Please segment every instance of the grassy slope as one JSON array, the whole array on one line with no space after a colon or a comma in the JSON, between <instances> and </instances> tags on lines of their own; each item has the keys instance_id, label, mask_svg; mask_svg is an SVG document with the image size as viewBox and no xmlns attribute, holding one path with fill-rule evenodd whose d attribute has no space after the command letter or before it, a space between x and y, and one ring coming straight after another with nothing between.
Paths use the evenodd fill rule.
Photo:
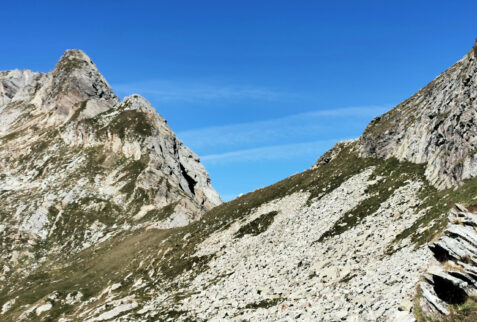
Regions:
<instances>
[{"instance_id":1,"label":"grassy slope","mask_svg":"<svg viewBox=\"0 0 477 322\"><path fill-rule=\"evenodd\" d=\"M343 227L338 225L325 233L325 237L342 233L376 210L380 203L389 197L393 191L403 185L407 179L421 179L424 183L424 187L420 192L422 203L416 211L427 208L427 214L398 236L397 240L410 236L417 246L428 241L446 225L447 221L446 213L454 201L469 205L476 202L477 180L466 181L458 190L438 191L427 184L424 178L424 165L418 165L393 159L385 160L369 158L358 158L351 146L342 147L337 157L330 162L322 164L318 167L293 176L268 187L255 191L212 209L199 221L185 227L165 231L153 230L147 231L141 230L124 233L96 247L85 250L64 263L53 267L47 263L34 274L20 284L21 288L6 290L0 296L0 305L10 298L20 296L10 316L13 320L21 312L20 305L34 302L56 290L64 294L78 290L89 296L96 294L109 283L122 280L129 272L133 272L136 279L141 276L147 279L147 272L139 262L146 262L148 269L157 272L155 278L151 280L151 287L155 284L164 290L174 291L182 288L177 276L187 271L191 277L207 268L207 263L212 257L194 257L196 246L215 231L228 228L231 223L247 217L253 209L265 203L298 191L309 191L311 201L334 189L350 177L371 166L375 167L374 176L384 177L368 189L369 197L339 221L348 223ZM72 308L63 307L53 312L57 314L72 312ZM173 311L164 311L163 316L169 316L181 313ZM431 227L421 232L418 228ZM127 285L122 288L127 294Z\"/></svg>"},{"instance_id":2,"label":"grassy slope","mask_svg":"<svg viewBox=\"0 0 477 322\"><path fill-rule=\"evenodd\" d=\"M89 182L85 188L86 196L67 205L54 205L49 208L49 218L52 223L60 211L56 207L63 207L63 212L52 235L44 242L38 242L31 250L37 259L49 255L50 249L63 245L63 252L50 259L25 280L18 274L14 273L9 276L6 283L0 289L0 307L9 299L19 296L15 307L35 302L55 290L65 294L67 290L77 290L87 295L96 294L105 284L105 278L111 279L111 272L118 276L124 276L122 268L129 269L127 264L134 263L134 258L125 255L134 255L147 250L141 236L133 234L124 234L114 239L111 244L105 243L97 249L84 251L77 255L72 256L70 250L82 243L85 229L94 222L98 221L110 227L116 224L120 225L131 220L131 216L137 212L141 205L149 203L157 192L153 189L148 191L136 186L137 179L145 170L149 161L147 155L136 161L126 158L122 154L106 150L102 146L83 148L66 146L58 137L56 129L48 128L38 133L39 141L32 145L30 152L12 161L13 167L21 173L36 171L35 180L41 180L50 173L64 171L72 164L72 160L82 159L79 166L67 174L67 178L53 188L69 192L78 180L87 178ZM121 133L125 136L142 136L151 135L152 131L150 123L145 121L144 113L137 111L123 111L112 119L111 124L94 130L101 135L108 131ZM114 170L118 170L116 184L121 187L120 192L124 194L127 201L119 206L112 201L99 198L93 186L98 175L105 176ZM176 202L145 216L155 219L164 218L171 214ZM0 197L27 201L36 191L19 192L14 195L5 192ZM11 211L4 213L0 211L0 218L3 222L11 217ZM112 245L119 246L107 254L102 253ZM82 123L95 122L101 115L93 119L88 119ZM16 320L20 309L9 318ZM169 190L178 189L166 184ZM56 313L71 309L66 307ZM132 246L135 240L139 240Z\"/></svg>"}]
</instances>

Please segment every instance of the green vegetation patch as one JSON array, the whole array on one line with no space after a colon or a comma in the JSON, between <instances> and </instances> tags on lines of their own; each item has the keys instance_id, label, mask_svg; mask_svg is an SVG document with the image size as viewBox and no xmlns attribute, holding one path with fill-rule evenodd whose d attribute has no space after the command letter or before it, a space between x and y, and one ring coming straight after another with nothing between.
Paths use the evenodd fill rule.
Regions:
<instances>
[{"instance_id":1,"label":"green vegetation patch","mask_svg":"<svg viewBox=\"0 0 477 322\"><path fill-rule=\"evenodd\" d=\"M47 149L49 145L49 141L45 140L43 140L36 143L34 143L31 147L31 153L34 154L40 154Z\"/></svg>"},{"instance_id":2,"label":"green vegetation patch","mask_svg":"<svg viewBox=\"0 0 477 322\"><path fill-rule=\"evenodd\" d=\"M334 224L332 228L324 233L318 240L318 243L328 238L339 235L354 227L360 223L363 219L377 211L382 203L386 201L397 189L407 184L411 180L413 181L418 180L425 181L425 166L408 162L401 162L394 158L383 160L375 165L375 169L370 179L371 180L378 178L377 182L367 188L366 193L370 196L354 208L346 213Z\"/></svg>"},{"instance_id":3,"label":"green vegetation patch","mask_svg":"<svg viewBox=\"0 0 477 322\"><path fill-rule=\"evenodd\" d=\"M147 212L145 216L140 219L140 222L149 221L154 221L156 222L161 221L166 219L172 215L177 204L177 201L159 209L154 209Z\"/></svg>"},{"instance_id":4,"label":"green vegetation patch","mask_svg":"<svg viewBox=\"0 0 477 322\"><path fill-rule=\"evenodd\" d=\"M269 308L277 305L285 300L284 298L278 297L279 298L265 299L258 302L252 303L247 304L244 308L246 309L250 309Z\"/></svg>"},{"instance_id":5,"label":"green vegetation patch","mask_svg":"<svg viewBox=\"0 0 477 322\"><path fill-rule=\"evenodd\" d=\"M74 242L79 244L84 238L85 230L96 221L98 221L108 226L113 225L117 220L121 213L121 209L110 201L95 197L85 197L66 206L63 211L56 224L56 228L50 240L61 244ZM50 215L56 217L59 211L52 207L49 210Z\"/></svg>"},{"instance_id":6,"label":"green vegetation patch","mask_svg":"<svg viewBox=\"0 0 477 322\"><path fill-rule=\"evenodd\" d=\"M69 121L76 121L79 117L82 111L84 111L86 108L88 100L85 100L80 103L79 102L79 107L74 113L70 119Z\"/></svg>"},{"instance_id":7,"label":"green vegetation patch","mask_svg":"<svg viewBox=\"0 0 477 322\"><path fill-rule=\"evenodd\" d=\"M65 57L58 62L56 68L57 69L61 71L66 73L70 73L77 69L83 68L83 63L85 62L80 59L73 57Z\"/></svg>"},{"instance_id":8,"label":"green vegetation patch","mask_svg":"<svg viewBox=\"0 0 477 322\"><path fill-rule=\"evenodd\" d=\"M444 322L458 322L456 321L465 322L472 322L477 321L477 298L473 297L469 297L466 302L460 305L451 305L450 315L441 320Z\"/></svg>"},{"instance_id":9,"label":"green vegetation patch","mask_svg":"<svg viewBox=\"0 0 477 322\"><path fill-rule=\"evenodd\" d=\"M462 304L458 304L449 305L449 315L445 316L438 314L428 314L424 313L421 306L420 301L422 297L422 290L418 287L416 295L414 298L414 316L418 322L472 322L477 321L477 297L468 297L466 301Z\"/></svg>"},{"instance_id":10,"label":"green vegetation patch","mask_svg":"<svg viewBox=\"0 0 477 322\"><path fill-rule=\"evenodd\" d=\"M35 272L20 283L15 283L0 292L0 301L1 305L10 299L19 296L11 310L3 318L7 321L17 321L19 316L24 309L23 305L33 303L54 292L58 292L60 298L65 298L68 293L79 291L83 294L83 301L95 295L110 283L121 282L126 289L127 283L122 279L130 272L136 272L136 276L141 276L137 269L140 262L144 257L140 254L147 254L156 253L167 234L165 231L151 230L127 236L123 233L103 243L97 247L92 247L72 256L61 265L53 265L46 263ZM54 312L54 316L70 313L70 307L65 306Z\"/></svg>"},{"instance_id":11,"label":"green vegetation patch","mask_svg":"<svg viewBox=\"0 0 477 322\"><path fill-rule=\"evenodd\" d=\"M121 175L120 181L125 183L120 190L120 192L129 195L133 193L136 186L136 182L138 177L146 168L148 164L149 160L149 156L145 155L139 160L133 160L128 162L121 171L122 177Z\"/></svg>"},{"instance_id":12,"label":"green vegetation patch","mask_svg":"<svg viewBox=\"0 0 477 322\"><path fill-rule=\"evenodd\" d=\"M240 238L246 235L250 235L255 236L265 232L268 228L273 222L275 217L278 213L277 211L273 211L268 213L264 214L252 221L243 226L238 230L234 236L234 238Z\"/></svg>"},{"instance_id":13,"label":"green vegetation patch","mask_svg":"<svg viewBox=\"0 0 477 322\"><path fill-rule=\"evenodd\" d=\"M15 131L8 134L0 138L3 142L4 143L17 139L19 137L23 134L24 134L24 131L20 130L19 131Z\"/></svg>"},{"instance_id":14,"label":"green vegetation patch","mask_svg":"<svg viewBox=\"0 0 477 322\"><path fill-rule=\"evenodd\" d=\"M141 137L145 137L153 135L154 131L154 127L150 122L145 113L137 110L124 110L114 117L111 121L108 127L102 129L99 134L103 134L105 131L109 131L113 134L118 135L121 139L125 139L128 135L135 135Z\"/></svg>"},{"instance_id":15,"label":"green vegetation patch","mask_svg":"<svg viewBox=\"0 0 477 322\"><path fill-rule=\"evenodd\" d=\"M416 211L425 210L425 214L417 219L412 226L406 229L397 236L395 240L396 243L408 237L411 237L411 241L417 245L421 245L432 240L435 235L444 230L448 223L448 212L455 203L459 203L468 206L477 203L477 177L469 180L464 180L458 188L452 188L444 190L439 190L427 184L420 192L419 197L423 202ZM429 227L426 229L422 228Z\"/></svg>"}]
</instances>

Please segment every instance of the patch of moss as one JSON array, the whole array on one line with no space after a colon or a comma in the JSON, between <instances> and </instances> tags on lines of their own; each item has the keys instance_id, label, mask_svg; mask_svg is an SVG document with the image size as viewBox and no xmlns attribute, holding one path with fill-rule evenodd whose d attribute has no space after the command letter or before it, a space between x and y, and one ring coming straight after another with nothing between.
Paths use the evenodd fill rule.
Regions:
<instances>
[{"instance_id":1,"label":"patch of moss","mask_svg":"<svg viewBox=\"0 0 477 322\"><path fill-rule=\"evenodd\" d=\"M160 312L159 315L160 316L165 319L163 320L166 321L172 320L173 321L177 319L186 313L188 312L184 311L180 311L172 309L173 310L169 310L162 312Z\"/></svg>"},{"instance_id":2,"label":"patch of moss","mask_svg":"<svg viewBox=\"0 0 477 322\"><path fill-rule=\"evenodd\" d=\"M406 229L397 236L394 242L395 244L406 238L411 236L411 241L418 246L422 245L432 240L435 235L444 230L448 223L448 213L451 207L456 203L460 203L466 206L474 204L477 200L477 177L469 180L464 180L462 184L457 188L453 188L444 190L440 190L428 185L420 192L419 197L423 202L415 211L425 210L424 215L418 218L410 227Z\"/></svg>"},{"instance_id":3,"label":"patch of moss","mask_svg":"<svg viewBox=\"0 0 477 322\"><path fill-rule=\"evenodd\" d=\"M252 221L243 226L238 230L234 236L234 238L240 238L246 235L250 235L255 236L265 232L268 228L273 222L275 217L278 213L277 211L273 211L268 213L264 214Z\"/></svg>"},{"instance_id":4,"label":"patch of moss","mask_svg":"<svg viewBox=\"0 0 477 322\"><path fill-rule=\"evenodd\" d=\"M31 153L34 154L39 154L46 150L48 148L49 144L49 142L45 140L43 140L36 143L31 146Z\"/></svg>"},{"instance_id":5,"label":"patch of moss","mask_svg":"<svg viewBox=\"0 0 477 322\"><path fill-rule=\"evenodd\" d=\"M430 321L429 320L430 318L425 316L423 311L421 307L420 301L422 297L422 291L419 285L417 286L417 290L413 300L414 304L413 312L414 316L418 322Z\"/></svg>"},{"instance_id":6,"label":"patch of moss","mask_svg":"<svg viewBox=\"0 0 477 322\"><path fill-rule=\"evenodd\" d=\"M76 110L72 116L69 121L76 121L79 117L82 111L83 112L86 108L88 100L84 100L79 104L79 108Z\"/></svg>"},{"instance_id":7,"label":"patch of moss","mask_svg":"<svg viewBox=\"0 0 477 322\"><path fill-rule=\"evenodd\" d=\"M169 265L164 265L161 267L161 271L167 278L171 280L181 274L189 271L193 268L197 270L204 268L207 264L214 256L212 255L206 255L204 256L189 256L183 260L174 263L170 262Z\"/></svg>"},{"instance_id":8,"label":"patch of moss","mask_svg":"<svg viewBox=\"0 0 477 322\"><path fill-rule=\"evenodd\" d=\"M357 274L353 274L349 273L349 274L342 278L339 282L340 283L347 283L353 279L353 278L357 276Z\"/></svg>"},{"instance_id":9,"label":"patch of moss","mask_svg":"<svg viewBox=\"0 0 477 322\"><path fill-rule=\"evenodd\" d=\"M98 221L108 226L113 225L121 213L121 209L116 205L107 200L90 196L92 197L86 197L67 205L63 210L63 212L56 224L56 228L50 239L51 242L57 242L61 244L66 244L72 247L75 245L70 244L71 242L80 243L84 239L85 229L96 221Z\"/></svg>"},{"instance_id":10,"label":"patch of moss","mask_svg":"<svg viewBox=\"0 0 477 322\"><path fill-rule=\"evenodd\" d=\"M147 117L145 113L137 110L124 110L114 117L111 121L108 126L100 130L99 135L104 134L108 131L113 134L117 135L122 139L124 139L128 136L133 135L141 137L145 137L153 135L154 128Z\"/></svg>"},{"instance_id":11,"label":"patch of moss","mask_svg":"<svg viewBox=\"0 0 477 322\"><path fill-rule=\"evenodd\" d=\"M105 242L98 247L92 247L72 256L61 265L48 263L44 263L37 271L26 278L20 284L16 283L9 288L5 288L0 294L0 304L18 296L17 300L8 315L1 317L7 320L16 321L23 310L22 305L31 304L56 291L62 296L78 290L83 293L83 301L95 295L109 283L124 282L123 277L130 272L136 272L136 277L141 276L137 271L139 263L138 254L156 253L161 241L168 235L164 231L150 230L137 233L129 236L123 233Z\"/></svg>"},{"instance_id":12,"label":"patch of moss","mask_svg":"<svg viewBox=\"0 0 477 322\"><path fill-rule=\"evenodd\" d=\"M17 131L15 131L8 134L0 138L3 142L4 143L14 140L21 136L24 132L21 130Z\"/></svg>"},{"instance_id":13,"label":"patch of moss","mask_svg":"<svg viewBox=\"0 0 477 322\"><path fill-rule=\"evenodd\" d=\"M456 321L465 322L472 322L477 321L477 298L473 297L469 297L466 302L460 305L452 305L451 307L449 316L442 319L443 322L458 322Z\"/></svg>"},{"instance_id":14,"label":"patch of moss","mask_svg":"<svg viewBox=\"0 0 477 322\"><path fill-rule=\"evenodd\" d=\"M286 299L282 298L278 297L279 298L265 299L258 302L252 303L247 304L244 308L247 309L269 308L277 305L285 300Z\"/></svg>"},{"instance_id":15,"label":"patch of moss","mask_svg":"<svg viewBox=\"0 0 477 322\"><path fill-rule=\"evenodd\" d=\"M144 155L140 160L134 160L127 163L124 167L121 172L122 175L120 180L126 182L119 191L129 196L133 193L136 186L136 182L138 177L143 171L147 166L149 159L148 155Z\"/></svg>"},{"instance_id":16,"label":"patch of moss","mask_svg":"<svg viewBox=\"0 0 477 322\"><path fill-rule=\"evenodd\" d=\"M177 204L177 201L159 209L155 209L148 211L144 217L140 219L140 222L150 221L154 221L156 222L161 221L166 219L172 215Z\"/></svg>"},{"instance_id":17,"label":"patch of moss","mask_svg":"<svg viewBox=\"0 0 477 322\"><path fill-rule=\"evenodd\" d=\"M50 206L48 209L48 215L50 219L50 220L54 220L58 214L59 212L57 208L53 206Z\"/></svg>"},{"instance_id":18,"label":"patch of moss","mask_svg":"<svg viewBox=\"0 0 477 322\"><path fill-rule=\"evenodd\" d=\"M425 314L422 309L420 304L420 300L422 297L422 292L419 286L418 290L414 299L414 316L418 322L472 322L477 321L477 298L473 297L468 297L466 301L462 304L458 305L449 305L449 315L445 316L438 314Z\"/></svg>"},{"instance_id":19,"label":"patch of moss","mask_svg":"<svg viewBox=\"0 0 477 322\"><path fill-rule=\"evenodd\" d=\"M74 307L73 305L69 305L65 303L55 303L51 309L45 313L41 314L44 316L41 321L50 322L58 321L61 316L66 315L67 315L73 311Z\"/></svg>"},{"instance_id":20,"label":"patch of moss","mask_svg":"<svg viewBox=\"0 0 477 322\"><path fill-rule=\"evenodd\" d=\"M83 66L84 61L80 59L73 57L64 57L64 58L60 60L57 64L56 69L63 72L68 74L72 72L77 69L81 69Z\"/></svg>"}]
</instances>

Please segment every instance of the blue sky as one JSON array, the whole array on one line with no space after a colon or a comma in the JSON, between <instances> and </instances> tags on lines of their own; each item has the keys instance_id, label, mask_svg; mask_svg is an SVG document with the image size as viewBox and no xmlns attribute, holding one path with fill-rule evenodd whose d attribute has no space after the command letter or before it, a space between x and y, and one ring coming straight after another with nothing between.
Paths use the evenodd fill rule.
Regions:
<instances>
[{"instance_id":1,"label":"blue sky","mask_svg":"<svg viewBox=\"0 0 477 322\"><path fill-rule=\"evenodd\" d=\"M337 141L358 137L369 121L411 95L463 56L472 46L477 33L476 1L161 1L21 1L2 3L0 22L3 31L0 55L0 70L23 68L46 72L52 68L65 49L80 48L90 56L119 96L138 93L146 97L166 119L181 139L200 156L211 176L213 185L225 200L260 187L268 185L311 166L317 158Z\"/></svg>"}]
</instances>

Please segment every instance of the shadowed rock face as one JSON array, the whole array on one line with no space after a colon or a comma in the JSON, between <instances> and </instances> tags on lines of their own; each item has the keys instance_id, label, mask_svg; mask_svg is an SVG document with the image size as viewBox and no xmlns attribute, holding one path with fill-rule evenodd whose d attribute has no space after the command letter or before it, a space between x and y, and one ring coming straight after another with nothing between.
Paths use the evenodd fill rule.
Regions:
<instances>
[{"instance_id":1,"label":"shadowed rock face","mask_svg":"<svg viewBox=\"0 0 477 322\"><path fill-rule=\"evenodd\" d=\"M30 263L48 253L68 255L89 247L127 229L151 225L158 228L185 225L199 218L204 212L221 203L220 198L211 185L209 176L197 156L179 141L166 122L145 99L137 95L128 96L121 102L88 56L80 50L68 50L49 73L14 70L0 73L0 205L0 223L5 237L4 242L13 248L2 247L0 265L8 265L9 269L20 264L22 256ZM28 273L24 262L21 266Z\"/></svg>"},{"instance_id":2,"label":"shadowed rock face","mask_svg":"<svg viewBox=\"0 0 477 322\"><path fill-rule=\"evenodd\" d=\"M477 89L477 45L472 50L454 65L410 98L397 106L389 112L373 120L368 126L359 141L363 155L384 158L396 157L401 160L406 160L416 163L427 163L426 176L437 188L447 188L477 175L477 111L476 107Z\"/></svg>"}]
</instances>

